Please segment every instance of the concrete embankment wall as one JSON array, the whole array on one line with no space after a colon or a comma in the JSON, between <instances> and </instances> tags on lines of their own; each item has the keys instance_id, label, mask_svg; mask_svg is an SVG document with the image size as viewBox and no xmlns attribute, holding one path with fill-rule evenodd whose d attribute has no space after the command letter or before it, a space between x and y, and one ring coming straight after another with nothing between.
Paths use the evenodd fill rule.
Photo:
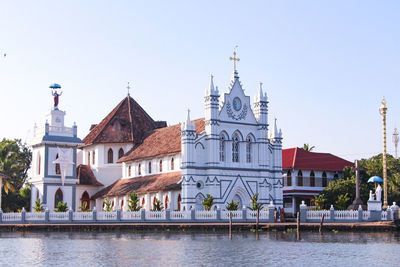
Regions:
<instances>
[{"instance_id":1,"label":"concrete embankment wall","mask_svg":"<svg viewBox=\"0 0 400 267\"><path fill-rule=\"evenodd\" d=\"M4 224L0 225L0 231L4 232L19 231L84 231L128 231L132 232L147 231L153 232L162 231L205 231L209 232L224 231L228 231L229 224L225 223L187 223L183 224L167 223L162 224L158 223L136 223L106 224L108 223L96 224L91 224L86 224ZM375 223L326 223L322 226L324 231L330 231L334 230L343 231L374 231L398 231L400 228L400 223L397 224L392 222L377 222ZM296 230L296 223L263 223L259 225L260 229L266 230L289 231ZM232 230L236 232L247 232L255 228L255 223L234 223L232 226ZM302 223L300 227L300 231L319 231L320 223Z\"/></svg>"}]
</instances>

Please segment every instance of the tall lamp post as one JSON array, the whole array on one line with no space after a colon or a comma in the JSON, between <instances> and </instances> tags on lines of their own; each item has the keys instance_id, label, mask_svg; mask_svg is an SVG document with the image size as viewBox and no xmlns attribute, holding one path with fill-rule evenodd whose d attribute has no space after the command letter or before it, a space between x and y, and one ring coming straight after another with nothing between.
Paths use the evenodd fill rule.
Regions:
<instances>
[{"instance_id":1,"label":"tall lamp post","mask_svg":"<svg viewBox=\"0 0 400 267\"><path fill-rule=\"evenodd\" d=\"M383 207L385 210L388 206L388 202L387 185L387 167L386 148L386 116L387 110L386 101L384 97L381 103L380 112L381 116L382 114L383 132L383 168L384 188L384 200Z\"/></svg>"}]
</instances>

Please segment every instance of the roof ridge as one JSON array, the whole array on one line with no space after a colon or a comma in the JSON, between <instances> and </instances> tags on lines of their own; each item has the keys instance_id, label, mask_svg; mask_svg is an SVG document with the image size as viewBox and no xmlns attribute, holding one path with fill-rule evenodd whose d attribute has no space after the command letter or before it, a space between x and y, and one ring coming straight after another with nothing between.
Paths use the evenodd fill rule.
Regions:
<instances>
[{"instance_id":1,"label":"roof ridge","mask_svg":"<svg viewBox=\"0 0 400 267\"><path fill-rule=\"evenodd\" d=\"M129 114L130 126L130 133L132 141L132 142L134 141L133 130L133 121L132 114L130 97L129 95L127 96L128 102L128 110Z\"/></svg>"},{"instance_id":2,"label":"roof ridge","mask_svg":"<svg viewBox=\"0 0 400 267\"><path fill-rule=\"evenodd\" d=\"M296 146L294 155L293 159L292 168L294 169L295 168L295 164L297 155L297 151L298 147L297 148Z\"/></svg>"}]
</instances>

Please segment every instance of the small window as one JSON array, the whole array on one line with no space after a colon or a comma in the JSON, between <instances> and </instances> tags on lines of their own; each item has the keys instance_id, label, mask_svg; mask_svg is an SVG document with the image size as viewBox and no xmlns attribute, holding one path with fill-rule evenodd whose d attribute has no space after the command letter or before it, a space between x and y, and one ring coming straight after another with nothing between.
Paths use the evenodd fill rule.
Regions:
<instances>
[{"instance_id":1,"label":"small window","mask_svg":"<svg viewBox=\"0 0 400 267\"><path fill-rule=\"evenodd\" d=\"M168 194L165 198L165 206L164 204L166 210L167 208L168 210L168 205L169 201Z\"/></svg>"},{"instance_id":2,"label":"small window","mask_svg":"<svg viewBox=\"0 0 400 267\"><path fill-rule=\"evenodd\" d=\"M57 163L55 165L55 172L56 174L60 174L60 165L61 164ZM56 156L56 159L60 158L59 157L58 153Z\"/></svg>"},{"instance_id":3,"label":"small window","mask_svg":"<svg viewBox=\"0 0 400 267\"><path fill-rule=\"evenodd\" d=\"M232 149L232 162L239 162L239 139L236 133L234 137L233 136Z\"/></svg>"},{"instance_id":4,"label":"small window","mask_svg":"<svg viewBox=\"0 0 400 267\"><path fill-rule=\"evenodd\" d=\"M122 156L123 158L124 152L124 151L121 147L118 152L118 158L119 160Z\"/></svg>"},{"instance_id":5,"label":"small window","mask_svg":"<svg viewBox=\"0 0 400 267\"><path fill-rule=\"evenodd\" d=\"M179 193L177 201L177 210L180 211L181 209L181 196Z\"/></svg>"},{"instance_id":6,"label":"small window","mask_svg":"<svg viewBox=\"0 0 400 267\"><path fill-rule=\"evenodd\" d=\"M84 211L90 210L90 200L89 195L87 191L86 191L82 194L81 201L81 206L84 207L85 207L85 210Z\"/></svg>"},{"instance_id":7,"label":"small window","mask_svg":"<svg viewBox=\"0 0 400 267\"><path fill-rule=\"evenodd\" d=\"M174 158L172 158L171 161L171 170L174 170Z\"/></svg>"},{"instance_id":8,"label":"small window","mask_svg":"<svg viewBox=\"0 0 400 267\"><path fill-rule=\"evenodd\" d=\"M108 153L108 161L106 162L111 163L113 163L113 151L111 148L109 149L107 155Z\"/></svg>"},{"instance_id":9,"label":"small window","mask_svg":"<svg viewBox=\"0 0 400 267\"><path fill-rule=\"evenodd\" d=\"M38 153L37 160L37 174L40 175L41 171L41 155L42 154Z\"/></svg>"},{"instance_id":10,"label":"small window","mask_svg":"<svg viewBox=\"0 0 400 267\"><path fill-rule=\"evenodd\" d=\"M224 135L222 135L220 136L219 145L219 151L220 161L223 162L225 161L225 139Z\"/></svg>"},{"instance_id":11,"label":"small window","mask_svg":"<svg viewBox=\"0 0 400 267\"><path fill-rule=\"evenodd\" d=\"M87 162L90 167L90 153L88 150L88 156L87 154L88 158L87 156Z\"/></svg>"},{"instance_id":12,"label":"small window","mask_svg":"<svg viewBox=\"0 0 400 267\"><path fill-rule=\"evenodd\" d=\"M292 178L290 169L287 173L287 186L292 186Z\"/></svg>"},{"instance_id":13,"label":"small window","mask_svg":"<svg viewBox=\"0 0 400 267\"><path fill-rule=\"evenodd\" d=\"M303 171L299 170L297 176L297 186L303 186L303 179L302 172Z\"/></svg>"},{"instance_id":14,"label":"small window","mask_svg":"<svg viewBox=\"0 0 400 267\"><path fill-rule=\"evenodd\" d=\"M252 140L251 137L248 137L246 141L246 161L247 163L251 163L252 160L251 155L252 151L251 150L251 144Z\"/></svg>"},{"instance_id":15,"label":"small window","mask_svg":"<svg viewBox=\"0 0 400 267\"><path fill-rule=\"evenodd\" d=\"M328 185L326 172L324 171L322 175L322 187L326 187Z\"/></svg>"},{"instance_id":16,"label":"small window","mask_svg":"<svg viewBox=\"0 0 400 267\"><path fill-rule=\"evenodd\" d=\"M120 131L121 129L121 124L117 121L115 121L113 125L113 130L116 131Z\"/></svg>"},{"instance_id":17,"label":"small window","mask_svg":"<svg viewBox=\"0 0 400 267\"><path fill-rule=\"evenodd\" d=\"M159 165L160 172L162 172L162 168L163 164L162 165L162 160L160 160Z\"/></svg>"},{"instance_id":18,"label":"small window","mask_svg":"<svg viewBox=\"0 0 400 267\"><path fill-rule=\"evenodd\" d=\"M310 176L310 185L311 187L315 187L315 176L314 171L311 171Z\"/></svg>"},{"instance_id":19,"label":"small window","mask_svg":"<svg viewBox=\"0 0 400 267\"><path fill-rule=\"evenodd\" d=\"M92 154L92 164L95 165L95 151L93 151Z\"/></svg>"},{"instance_id":20,"label":"small window","mask_svg":"<svg viewBox=\"0 0 400 267\"><path fill-rule=\"evenodd\" d=\"M150 161L148 164L148 173L151 174L152 172L152 165Z\"/></svg>"},{"instance_id":21,"label":"small window","mask_svg":"<svg viewBox=\"0 0 400 267\"><path fill-rule=\"evenodd\" d=\"M129 166L128 169L128 176L131 177L131 166Z\"/></svg>"},{"instance_id":22,"label":"small window","mask_svg":"<svg viewBox=\"0 0 400 267\"><path fill-rule=\"evenodd\" d=\"M54 201L54 207L56 208L58 204L58 203L63 201L63 193L61 189L60 188L56 191Z\"/></svg>"},{"instance_id":23,"label":"small window","mask_svg":"<svg viewBox=\"0 0 400 267\"><path fill-rule=\"evenodd\" d=\"M138 175L141 175L141 164L139 164L138 167Z\"/></svg>"}]
</instances>

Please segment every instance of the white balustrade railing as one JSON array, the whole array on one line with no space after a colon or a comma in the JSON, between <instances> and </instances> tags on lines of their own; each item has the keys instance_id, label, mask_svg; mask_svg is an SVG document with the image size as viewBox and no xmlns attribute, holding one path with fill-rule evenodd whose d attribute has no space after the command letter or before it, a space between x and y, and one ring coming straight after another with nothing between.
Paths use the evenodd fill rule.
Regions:
<instances>
[{"instance_id":1,"label":"white balustrade railing","mask_svg":"<svg viewBox=\"0 0 400 267\"><path fill-rule=\"evenodd\" d=\"M334 219L337 220L358 220L358 210L335 210L334 213Z\"/></svg>"},{"instance_id":2,"label":"white balustrade railing","mask_svg":"<svg viewBox=\"0 0 400 267\"><path fill-rule=\"evenodd\" d=\"M76 221L89 221L93 220L93 213L91 212L74 212L73 215L73 220Z\"/></svg>"},{"instance_id":3,"label":"white balustrade railing","mask_svg":"<svg viewBox=\"0 0 400 267\"><path fill-rule=\"evenodd\" d=\"M255 210L247 210L247 219L257 220L257 211ZM269 217L269 211L267 210L260 210L259 215L259 219L262 220L267 220Z\"/></svg>"},{"instance_id":4,"label":"white balustrade railing","mask_svg":"<svg viewBox=\"0 0 400 267\"><path fill-rule=\"evenodd\" d=\"M66 212L50 212L49 215L49 220L52 221L61 221L65 220L68 221L69 219L69 213L68 211Z\"/></svg>"},{"instance_id":5,"label":"white balustrade railing","mask_svg":"<svg viewBox=\"0 0 400 267\"><path fill-rule=\"evenodd\" d=\"M330 210L308 210L306 213L306 219L315 220L319 220L323 217L321 216L324 215L324 219L331 219L330 216Z\"/></svg>"},{"instance_id":6,"label":"white balustrade railing","mask_svg":"<svg viewBox=\"0 0 400 267\"><path fill-rule=\"evenodd\" d=\"M25 219L28 221L40 221L40 220L44 221L45 219L45 212L26 212Z\"/></svg>"},{"instance_id":7,"label":"white balustrade railing","mask_svg":"<svg viewBox=\"0 0 400 267\"><path fill-rule=\"evenodd\" d=\"M189 210L185 211L171 211L170 214L170 219L173 220L190 220L191 218L191 211Z\"/></svg>"},{"instance_id":8,"label":"white balustrade railing","mask_svg":"<svg viewBox=\"0 0 400 267\"><path fill-rule=\"evenodd\" d=\"M166 211L146 211L145 218L145 219L150 220L164 220L166 219L165 212Z\"/></svg>"},{"instance_id":9,"label":"white balustrade railing","mask_svg":"<svg viewBox=\"0 0 400 267\"><path fill-rule=\"evenodd\" d=\"M232 216L232 220L244 219L243 218L243 211L241 210L231 211L227 210L223 210L222 212L221 210L221 219L228 220L229 220L229 215L231 212Z\"/></svg>"},{"instance_id":10,"label":"white balustrade railing","mask_svg":"<svg viewBox=\"0 0 400 267\"><path fill-rule=\"evenodd\" d=\"M73 128L69 127L65 127L49 126L49 134L52 135L70 136L74 135L73 134Z\"/></svg>"},{"instance_id":11,"label":"white balustrade railing","mask_svg":"<svg viewBox=\"0 0 400 267\"><path fill-rule=\"evenodd\" d=\"M363 211L362 218L362 220L367 221L370 219L370 211Z\"/></svg>"},{"instance_id":12,"label":"white balustrade railing","mask_svg":"<svg viewBox=\"0 0 400 267\"><path fill-rule=\"evenodd\" d=\"M21 213L3 213L2 216L2 221L6 221L4 222L11 221L21 221L22 218Z\"/></svg>"},{"instance_id":13,"label":"white balustrade railing","mask_svg":"<svg viewBox=\"0 0 400 267\"><path fill-rule=\"evenodd\" d=\"M213 210L215 211L198 210L196 210L195 213L195 219L198 220L215 220L217 217L217 211Z\"/></svg>"},{"instance_id":14,"label":"white balustrade railing","mask_svg":"<svg viewBox=\"0 0 400 267\"><path fill-rule=\"evenodd\" d=\"M121 220L141 220L141 211L122 211L121 214Z\"/></svg>"},{"instance_id":15,"label":"white balustrade railing","mask_svg":"<svg viewBox=\"0 0 400 267\"><path fill-rule=\"evenodd\" d=\"M97 212L97 220L115 220L116 222L117 218L117 212L115 211L111 212L107 212L101 211L102 212Z\"/></svg>"}]
</instances>

